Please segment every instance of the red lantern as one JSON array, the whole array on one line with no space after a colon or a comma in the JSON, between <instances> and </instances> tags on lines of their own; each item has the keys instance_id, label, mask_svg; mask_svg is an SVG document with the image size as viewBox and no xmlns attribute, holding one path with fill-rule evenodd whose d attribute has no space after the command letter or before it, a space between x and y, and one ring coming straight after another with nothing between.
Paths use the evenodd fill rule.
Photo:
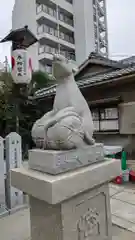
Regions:
<instances>
[{"instance_id":1,"label":"red lantern","mask_svg":"<svg viewBox=\"0 0 135 240\"><path fill-rule=\"evenodd\" d=\"M17 84L29 84L31 80L32 76L32 65L31 58L27 55L29 55L27 50L25 49L17 49L12 52L12 73L13 81Z\"/></svg>"}]
</instances>

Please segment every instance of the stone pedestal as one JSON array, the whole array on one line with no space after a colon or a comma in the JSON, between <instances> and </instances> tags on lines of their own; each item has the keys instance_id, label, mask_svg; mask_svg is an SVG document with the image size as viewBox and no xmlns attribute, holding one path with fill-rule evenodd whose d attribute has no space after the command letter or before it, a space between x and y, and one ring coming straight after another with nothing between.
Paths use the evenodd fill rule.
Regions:
<instances>
[{"instance_id":1,"label":"stone pedestal","mask_svg":"<svg viewBox=\"0 0 135 240\"><path fill-rule=\"evenodd\" d=\"M21 144L22 146L21 140L21 136L18 134L14 132L11 132L10 134L6 136L5 144L6 150L6 179L5 183L6 187L6 200L7 206L9 213L12 213L24 207L23 204L23 192L22 192L18 189L15 188L11 186L11 181L10 170L13 168L18 168L21 166L22 162L22 149Z\"/></svg>"},{"instance_id":2,"label":"stone pedestal","mask_svg":"<svg viewBox=\"0 0 135 240\"><path fill-rule=\"evenodd\" d=\"M104 151L103 144L96 144L94 145L88 146L82 147L84 148L69 150L61 151L49 150L33 149L29 151L29 166L31 169L55 175L76 169L82 167L90 165L97 162L104 161Z\"/></svg>"},{"instance_id":3,"label":"stone pedestal","mask_svg":"<svg viewBox=\"0 0 135 240\"><path fill-rule=\"evenodd\" d=\"M58 175L55 176L25 168L15 169L11 171L12 185L16 188L29 194L30 200L31 237L32 240L91 240L111 240L111 221L110 204L108 186L108 182L120 173L120 162L115 160L106 160L106 161L90 165L90 166L80 168L76 170Z\"/></svg>"}]
</instances>

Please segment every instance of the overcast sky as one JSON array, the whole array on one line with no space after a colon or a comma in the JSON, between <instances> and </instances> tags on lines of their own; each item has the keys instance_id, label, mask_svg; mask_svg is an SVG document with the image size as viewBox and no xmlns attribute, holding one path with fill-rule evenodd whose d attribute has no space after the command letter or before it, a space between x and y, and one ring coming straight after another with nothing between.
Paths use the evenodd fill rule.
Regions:
<instances>
[{"instance_id":1,"label":"overcast sky","mask_svg":"<svg viewBox=\"0 0 135 240\"><path fill-rule=\"evenodd\" d=\"M135 55L135 32L134 28L135 22L135 0L106 0L107 6L108 29L109 46L109 50L110 56L114 58L127 57L133 55ZM12 10L14 2L14 0L0 0L0 38L3 38L8 32L11 28L11 22ZM0 61L4 61L4 59L6 55L10 58L10 45L8 44L3 44L1 45L0 46Z\"/></svg>"}]
</instances>

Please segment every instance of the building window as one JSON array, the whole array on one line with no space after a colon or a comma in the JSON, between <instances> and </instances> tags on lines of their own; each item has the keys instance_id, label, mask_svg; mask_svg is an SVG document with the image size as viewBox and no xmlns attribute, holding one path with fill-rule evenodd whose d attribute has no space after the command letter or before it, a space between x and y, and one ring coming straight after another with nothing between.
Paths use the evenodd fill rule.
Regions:
<instances>
[{"instance_id":1,"label":"building window","mask_svg":"<svg viewBox=\"0 0 135 240\"><path fill-rule=\"evenodd\" d=\"M56 10L47 6L48 5L41 4L37 4L36 13L38 14L43 11L44 12L56 18L57 17Z\"/></svg>"},{"instance_id":2,"label":"building window","mask_svg":"<svg viewBox=\"0 0 135 240\"><path fill-rule=\"evenodd\" d=\"M52 65L46 65L45 67L45 71L49 74L52 74Z\"/></svg>"},{"instance_id":3,"label":"building window","mask_svg":"<svg viewBox=\"0 0 135 240\"><path fill-rule=\"evenodd\" d=\"M71 52L70 52L66 50L62 50L61 48L60 53L62 55L69 60L71 60L75 61L76 60L75 51Z\"/></svg>"},{"instance_id":4,"label":"building window","mask_svg":"<svg viewBox=\"0 0 135 240\"><path fill-rule=\"evenodd\" d=\"M58 31L56 29L46 25L41 25L37 27L37 33L40 34L44 33L44 32L54 36L57 37L58 37Z\"/></svg>"},{"instance_id":5,"label":"building window","mask_svg":"<svg viewBox=\"0 0 135 240\"><path fill-rule=\"evenodd\" d=\"M63 40L71 43L74 44L74 38L71 36L62 32L61 30L59 33L60 40L61 38Z\"/></svg>"},{"instance_id":6,"label":"building window","mask_svg":"<svg viewBox=\"0 0 135 240\"><path fill-rule=\"evenodd\" d=\"M73 26L74 25L73 22L73 17L72 16L70 17L67 16L62 13L59 13L59 20L66 23L67 24Z\"/></svg>"},{"instance_id":7,"label":"building window","mask_svg":"<svg viewBox=\"0 0 135 240\"><path fill-rule=\"evenodd\" d=\"M42 13L42 5L37 4L36 8L36 12L38 15L41 11Z\"/></svg>"},{"instance_id":8,"label":"building window","mask_svg":"<svg viewBox=\"0 0 135 240\"><path fill-rule=\"evenodd\" d=\"M59 16L59 20L64 21L64 14L60 13Z\"/></svg>"},{"instance_id":9,"label":"building window","mask_svg":"<svg viewBox=\"0 0 135 240\"><path fill-rule=\"evenodd\" d=\"M38 53L41 54L45 52L45 46L44 45L40 45L39 43Z\"/></svg>"},{"instance_id":10,"label":"building window","mask_svg":"<svg viewBox=\"0 0 135 240\"><path fill-rule=\"evenodd\" d=\"M94 122L95 131L100 131L98 132L105 131L118 131L119 129L119 123L118 108L116 107L112 107L114 108L97 108L92 110L93 124Z\"/></svg>"}]
</instances>

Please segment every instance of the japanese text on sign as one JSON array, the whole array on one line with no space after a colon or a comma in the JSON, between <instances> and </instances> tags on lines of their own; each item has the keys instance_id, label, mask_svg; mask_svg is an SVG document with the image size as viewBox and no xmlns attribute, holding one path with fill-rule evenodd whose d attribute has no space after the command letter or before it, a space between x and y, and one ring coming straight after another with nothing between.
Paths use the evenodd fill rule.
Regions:
<instances>
[{"instance_id":1,"label":"japanese text on sign","mask_svg":"<svg viewBox=\"0 0 135 240\"><path fill-rule=\"evenodd\" d=\"M20 53L20 55L18 55L17 60L17 75L20 76L26 75L26 63L25 58L26 58L25 53L23 57Z\"/></svg>"}]
</instances>

